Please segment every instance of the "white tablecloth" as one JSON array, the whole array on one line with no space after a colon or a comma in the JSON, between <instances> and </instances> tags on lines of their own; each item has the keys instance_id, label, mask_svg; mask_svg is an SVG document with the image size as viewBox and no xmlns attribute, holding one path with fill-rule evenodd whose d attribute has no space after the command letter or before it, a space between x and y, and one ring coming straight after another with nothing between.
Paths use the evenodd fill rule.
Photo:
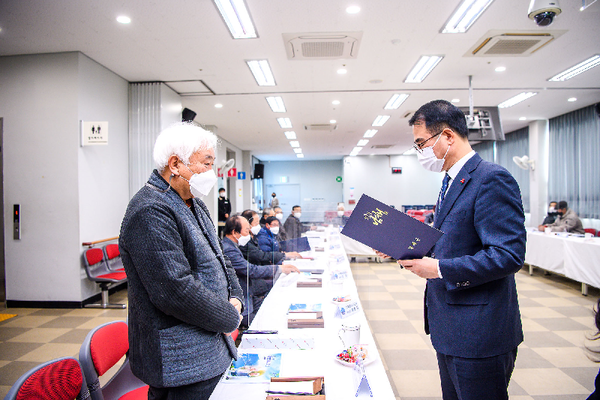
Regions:
<instances>
[{"instance_id":1,"label":"white tablecloth","mask_svg":"<svg viewBox=\"0 0 600 400\"><path fill-rule=\"evenodd\" d=\"M586 238L566 236L562 234L547 234L540 232L529 231L527 235L527 247L525 259L525 263L550 271L558 273L576 281L595 287L600 289L600 238Z\"/></svg>"},{"instance_id":2,"label":"white tablecloth","mask_svg":"<svg viewBox=\"0 0 600 400\"><path fill-rule=\"evenodd\" d=\"M344 280L342 292L359 301L356 288L338 231L330 229L326 232L309 232L311 246L315 244L325 248L325 252L310 252L315 261L310 265L303 259L298 264L298 268L313 267L325 269L322 288L297 288L292 277L283 276L276 283L262 305L250 328L257 330L277 330L279 336L299 338L314 338L315 350L282 350L281 376L324 376L327 400L346 400L354 398L353 377L353 369L340 364L334 357L344 348L337 334L342 323L361 324L361 343L368 344L370 356L375 357L375 361L366 366L366 373L375 399L395 399L362 308L359 313L343 319L334 315L337 306L332 302L333 294L339 295L339 289L330 283L328 272L332 270L344 270L348 272L348 279ZM321 303L325 322L325 328L303 329L287 329L287 311L291 303ZM265 399L268 384L257 383L251 384L228 383L221 381L214 391L211 400L240 399L250 400ZM362 393L358 398L369 398L368 394ZM243 342L237 351L243 352Z\"/></svg>"}]
</instances>

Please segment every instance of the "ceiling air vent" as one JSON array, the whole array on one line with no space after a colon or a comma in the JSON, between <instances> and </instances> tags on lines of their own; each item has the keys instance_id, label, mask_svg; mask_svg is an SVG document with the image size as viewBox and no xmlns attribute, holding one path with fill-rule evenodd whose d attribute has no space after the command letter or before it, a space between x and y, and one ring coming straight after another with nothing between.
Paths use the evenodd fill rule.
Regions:
<instances>
[{"instance_id":1,"label":"ceiling air vent","mask_svg":"<svg viewBox=\"0 0 600 400\"><path fill-rule=\"evenodd\" d=\"M395 145L388 144L384 144L386 145L374 145L370 147L373 149L388 149L394 146Z\"/></svg>"},{"instance_id":2,"label":"ceiling air vent","mask_svg":"<svg viewBox=\"0 0 600 400\"><path fill-rule=\"evenodd\" d=\"M518 57L529 56L567 31L556 31L538 32L534 31L516 32L503 32L496 30L490 31L473 46L465 56L485 57L494 56L500 56L504 57L509 56Z\"/></svg>"},{"instance_id":3,"label":"ceiling air vent","mask_svg":"<svg viewBox=\"0 0 600 400\"><path fill-rule=\"evenodd\" d=\"M326 124L305 124L304 126L304 130L309 131L332 131L336 129L337 129L337 125L328 123Z\"/></svg>"},{"instance_id":4,"label":"ceiling air vent","mask_svg":"<svg viewBox=\"0 0 600 400\"><path fill-rule=\"evenodd\" d=\"M352 59L357 58L358 50L362 36L362 32L331 32L327 33L284 33L283 37L287 55L289 60L305 60L328 59Z\"/></svg>"}]
</instances>

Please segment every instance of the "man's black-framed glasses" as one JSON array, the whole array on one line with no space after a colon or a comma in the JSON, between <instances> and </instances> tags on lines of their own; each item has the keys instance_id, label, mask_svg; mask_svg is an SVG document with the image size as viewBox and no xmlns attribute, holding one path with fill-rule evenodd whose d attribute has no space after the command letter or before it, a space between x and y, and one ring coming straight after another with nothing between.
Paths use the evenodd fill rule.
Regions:
<instances>
[{"instance_id":1,"label":"man's black-framed glasses","mask_svg":"<svg viewBox=\"0 0 600 400\"><path fill-rule=\"evenodd\" d=\"M443 130L438 133L423 141L416 143L418 142L414 142L413 147L417 152L422 153L423 151L423 146L430 140L440 135L444 130Z\"/></svg>"}]
</instances>

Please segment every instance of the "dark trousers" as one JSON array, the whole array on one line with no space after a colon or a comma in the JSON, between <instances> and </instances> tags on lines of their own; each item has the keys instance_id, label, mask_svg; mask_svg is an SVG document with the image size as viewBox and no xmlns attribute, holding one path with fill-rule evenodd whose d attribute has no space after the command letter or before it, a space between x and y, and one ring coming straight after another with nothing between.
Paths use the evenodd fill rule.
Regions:
<instances>
[{"instance_id":1,"label":"dark trousers","mask_svg":"<svg viewBox=\"0 0 600 400\"><path fill-rule=\"evenodd\" d=\"M216 376L216 377L203 381L188 385L178 387L166 388L157 388L150 386L148 393L148 400L208 400L213 392L221 377L221 375Z\"/></svg>"},{"instance_id":2,"label":"dark trousers","mask_svg":"<svg viewBox=\"0 0 600 400\"><path fill-rule=\"evenodd\" d=\"M510 352L493 357L476 359L456 357L437 353L438 363L444 400L505 400L509 399L507 389L514 366L517 354L517 349Z\"/></svg>"}]
</instances>

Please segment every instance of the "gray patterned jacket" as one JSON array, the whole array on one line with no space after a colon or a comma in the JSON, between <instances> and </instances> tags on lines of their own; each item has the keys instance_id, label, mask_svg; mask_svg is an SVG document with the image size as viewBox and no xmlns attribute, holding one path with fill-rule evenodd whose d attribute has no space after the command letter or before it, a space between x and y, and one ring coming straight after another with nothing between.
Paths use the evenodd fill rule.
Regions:
<instances>
[{"instance_id":1,"label":"gray patterned jacket","mask_svg":"<svg viewBox=\"0 0 600 400\"><path fill-rule=\"evenodd\" d=\"M243 301L243 294L233 268L226 262L211 219L204 203L197 198L190 209L155 169L147 184L131 199L122 223L119 244L123 262L128 278L129 309L128 313L130 362L133 373L147 384L156 387L176 387L212 378L224 372L237 354L233 340L223 333L236 330L240 316L228 299L235 297Z\"/></svg>"}]
</instances>

